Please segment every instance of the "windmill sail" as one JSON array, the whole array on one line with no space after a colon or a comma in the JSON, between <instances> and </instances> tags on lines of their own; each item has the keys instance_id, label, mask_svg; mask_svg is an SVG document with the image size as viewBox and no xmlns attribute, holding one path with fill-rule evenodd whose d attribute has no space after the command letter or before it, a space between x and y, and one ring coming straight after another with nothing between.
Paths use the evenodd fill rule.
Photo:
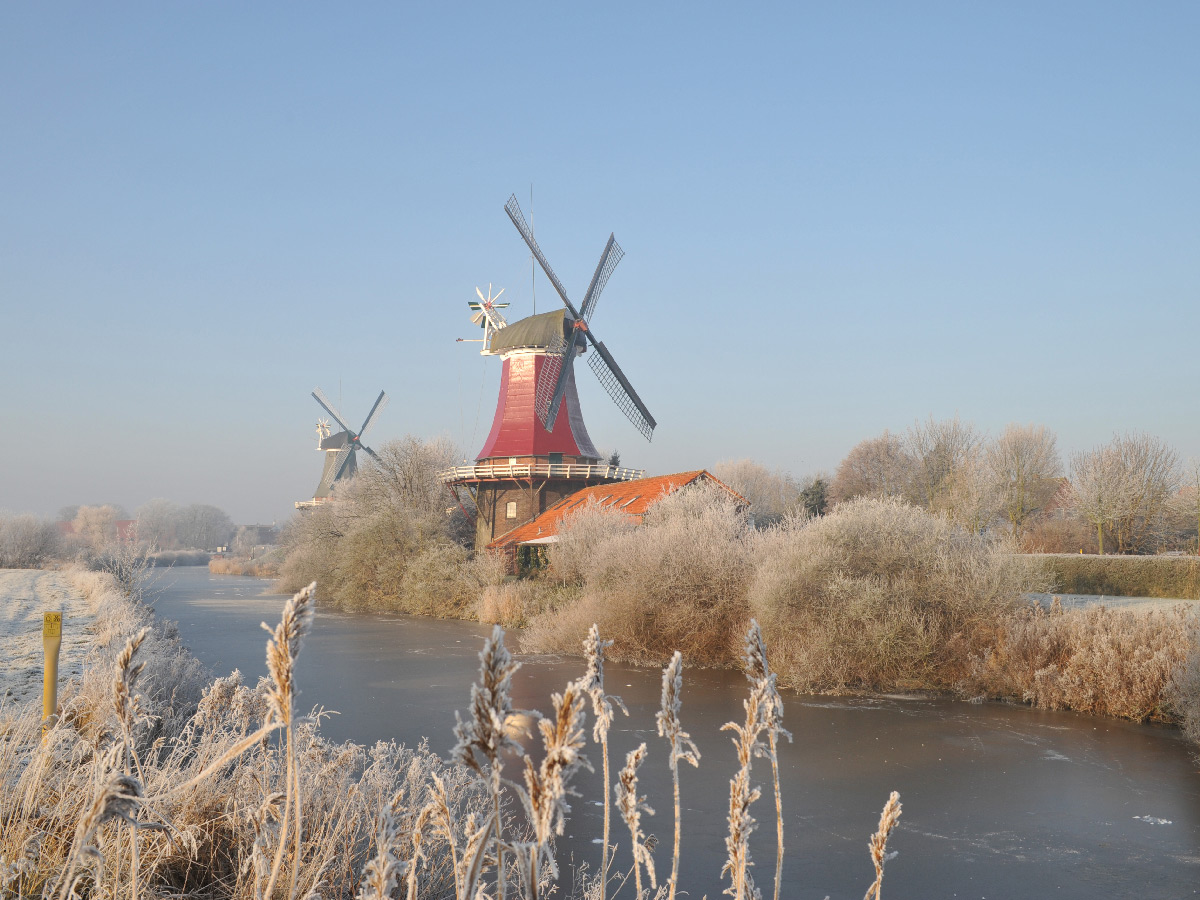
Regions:
<instances>
[{"instance_id":1,"label":"windmill sail","mask_svg":"<svg viewBox=\"0 0 1200 900\"><path fill-rule=\"evenodd\" d=\"M656 422L602 342L593 342L597 354L589 358L589 365L616 404L648 441L652 439L653 431L656 426Z\"/></svg>"},{"instance_id":2,"label":"windmill sail","mask_svg":"<svg viewBox=\"0 0 1200 900\"><path fill-rule=\"evenodd\" d=\"M585 321L589 322L601 293L613 271L624 255L622 248L616 243L614 235L610 233L610 237L585 295L581 309L582 316Z\"/></svg>"},{"instance_id":3,"label":"windmill sail","mask_svg":"<svg viewBox=\"0 0 1200 900\"><path fill-rule=\"evenodd\" d=\"M582 312L576 309L535 239L514 194L505 205L506 212L552 284L568 311L571 330L563 339L560 346L557 342L549 348L539 374L535 395L535 411L545 430L552 430L563 398L569 385L577 348L590 342L598 353L589 359L589 364L616 404L647 439L651 439L656 422L603 343L596 338L589 324L601 293L624 252L611 233L584 297Z\"/></svg>"},{"instance_id":4,"label":"windmill sail","mask_svg":"<svg viewBox=\"0 0 1200 900\"><path fill-rule=\"evenodd\" d=\"M535 413L547 431L552 431L557 414L575 356L573 344L569 346L566 340L561 337L548 347L539 374L534 399Z\"/></svg>"}]
</instances>

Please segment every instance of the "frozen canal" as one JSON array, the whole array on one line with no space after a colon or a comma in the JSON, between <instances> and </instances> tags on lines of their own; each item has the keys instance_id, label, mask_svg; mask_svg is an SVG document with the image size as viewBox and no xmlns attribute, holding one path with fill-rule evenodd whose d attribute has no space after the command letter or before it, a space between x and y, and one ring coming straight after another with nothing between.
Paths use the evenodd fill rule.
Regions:
<instances>
[{"instance_id":1,"label":"frozen canal","mask_svg":"<svg viewBox=\"0 0 1200 900\"><path fill-rule=\"evenodd\" d=\"M884 888L887 898L1176 898L1195 895L1200 884L1200 776L1184 742L1170 729L994 704L975 705L938 698L846 699L785 694L785 723L796 739L781 752L786 830L785 898L860 898L873 877L866 844L890 790L899 790L905 810L888 848L899 853L888 865ZM425 738L444 755L453 743L454 710L466 708L485 626L403 616L319 614L299 661L300 706L338 710L323 728L331 738L370 742L391 737L411 744ZM700 768L682 770L684 836L681 884L692 898L720 896L729 779L735 768L733 747L718 726L742 715L745 680L735 672L685 670L684 724L704 753ZM209 574L203 567L161 572L158 614L178 621L187 646L219 675L238 667L251 682L265 672L262 621L276 622L284 598L265 594L269 581ZM661 683L658 670L614 666L608 668L608 687L630 706L630 719L619 718L611 743L615 761L643 740L651 752L641 771L649 803L659 812L643 825L664 843L656 855L661 875L669 874L672 826L670 782L664 745L653 730ZM549 694L581 673L581 660L526 656L515 680L515 706L549 709ZM594 867L599 857L599 777L584 778L561 852ZM774 868L774 815L768 782L765 797L754 807L761 824L752 844L757 882L769 898ZM770 775L765 761L755 769L760 781Z\"/></svg>"}]
</instances>

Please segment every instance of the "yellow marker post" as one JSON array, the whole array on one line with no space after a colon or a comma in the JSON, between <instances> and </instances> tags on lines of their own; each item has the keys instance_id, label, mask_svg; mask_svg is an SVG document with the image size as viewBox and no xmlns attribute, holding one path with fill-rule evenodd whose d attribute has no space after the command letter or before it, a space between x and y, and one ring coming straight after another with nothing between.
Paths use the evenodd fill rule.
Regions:
<instances>
[{"instance_id":1,"label":"yellow marker post","mask_svg":"<svg viewBox=\"0 0 1200 900\"><path fill-rule=\"evenodd\" d=\"M62 612L48 612L44 614L43 627L44 669L43 706L42 734L44 739L49 729L57 722L57 689L58 667L62 633Z\"/></svg>"}]
</instances>

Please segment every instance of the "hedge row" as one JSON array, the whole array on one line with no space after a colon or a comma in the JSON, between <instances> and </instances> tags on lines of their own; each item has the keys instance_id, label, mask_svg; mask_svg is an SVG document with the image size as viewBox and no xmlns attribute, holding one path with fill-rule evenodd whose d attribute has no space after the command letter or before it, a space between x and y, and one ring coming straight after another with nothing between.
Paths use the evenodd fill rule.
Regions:
<instances>
[{"instance_id":1,"label":"hedge row","mask_svg":"<svg viewBox=\"0 0 1200 900\"><path fill-rule=\"evenodd\" d=\"M1193 556L1132 556L1069 554L1041 554L1040 558L1053 578L1056 591L1061 593L1118 596L1200 599L1200 558Z\"/></svg>"}]
</instances>

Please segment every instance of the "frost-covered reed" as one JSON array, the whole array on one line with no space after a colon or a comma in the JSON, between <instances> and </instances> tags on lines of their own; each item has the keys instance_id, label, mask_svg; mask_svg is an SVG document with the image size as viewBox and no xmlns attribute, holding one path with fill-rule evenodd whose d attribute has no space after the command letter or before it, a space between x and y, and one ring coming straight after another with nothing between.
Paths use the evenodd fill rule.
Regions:
<instances>
[{"instance_id":1,"label":"frost-covered reed","mask_svg":"<svg viewBox=\"0 0 1200 900\"><path fill-rule=\"evenodd\" d=\"M678 868L681 840L681 823L679 769L679 761L686 761L694 767L699 767L700 752L681 724L682 692L682 655L676 650L669 665L663 670L661 707L656 716L658 734L669 742L668 763L672 773L674 810L674 844L669 891L669 900L674 900L678 882Z\"/></svg>"},{"instance_id":2,"label":"frost-covered reed","mask_svg":"<svg viewBox=\"0 0 1200 900\"><path fill-rule=\"evenodd\" d=\"M594 719L593 738L601 747L603 781L607 786L610 782L608 735L618 708L628 717L628 711L620 697L606 693L604 683L605 650L612 644L612 640L600 639L598 626L593 623L583 644L586 666L581 686L591 699ZM604 790L603 811L602 854L599 883L599 900L605 900L607 889L610 847L611 807L609 793Z\"/></svg>"},{"instance_id":3,"label":"frost-covered reed","mask_svg":"<svg viewBox=\"0 0 1200 900\"><path fill-rule=\"evenodd\" d=\"M864 900L881 900L881 888L885 864L889 857L886 850L888 837L896 825L901 813L901 805L898 792L893 791L881 814L879 825L876 832L871 836L868 844L870 855L876 871L876 878L864 896Z\"/></svg>"},{"instance_id":4,"label":"frost-covered reed","mask_svg":"<svg viewBox=\"0 0 1200 900\"><path fill-rule=\"evenodd\" d=\"M638 769L646 758L647 748L644 742L627 754L626 763L618 775L618 783L614 786L619 811L629 831L634 862L635 887L638 900L643 898L642 873L644 868L652 886L657 888L654 861L646 836L641 829L641 814L654 815L654 810L646 804L646 797L638 794Z\"/></svg>"},{"instance_id":5,"label":"frost-covered reed","mask_svg":"<svg viewBox=\"0 0 1200 900\"><path fill-rule=\"evenodd\" d=\"M761 631L756 620L752 619L744 642L744 672L754 691L763 697L759 710L767 740L765 754L760 750L760 755L766 755L771 763L776 811L777 844L774 899L779 900L782 880L782 865L784 853L784 829L778 755L779 738L786 737L790 743L793 735L782 727L783 717L783 703L776 686L776 675L770 668Z\"/></svg>"}]
</instances>

